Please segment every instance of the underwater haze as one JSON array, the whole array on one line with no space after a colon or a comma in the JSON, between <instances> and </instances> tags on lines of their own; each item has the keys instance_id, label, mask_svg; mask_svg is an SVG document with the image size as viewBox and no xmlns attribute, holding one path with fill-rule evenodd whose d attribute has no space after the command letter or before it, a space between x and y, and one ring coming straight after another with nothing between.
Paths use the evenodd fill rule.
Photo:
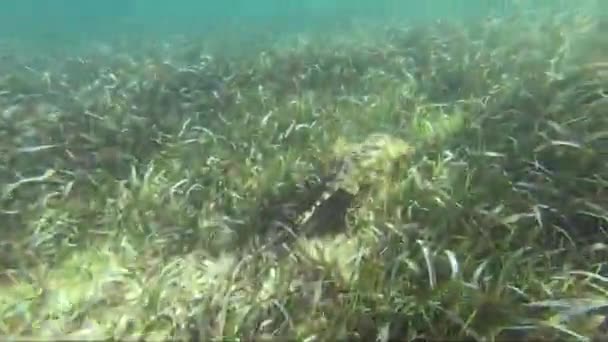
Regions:
<instances>
[{"instance_id":1,"label":"underwater haze","mask_svg":"<svg viewBox=\"0 0 608 342\"><path fill-rule=\"evenodd\" d=\"M155 35L193 33L205 33L211 31L238 29L243 31L263 29L279 32L310 29L329 28L338 23L353 20L374 20L381 22L390 19L404 19L419 20L443 18L476 17L491 15L507 15L517 8L540 9L549 7L566 9L577 7L572 1L449 0L420 1L410 0L336 0L332 1L316 0L260 0L256 1L240 0L212 1L181 0L173 1L151 0L109 0L105 1L83 0L21 0L3 2L0 14L0 35L10 39L20 37L47 41L56 38L57 42L68 39L96 39L133 34L151 34Z\"/></svg>"}]
</instances>

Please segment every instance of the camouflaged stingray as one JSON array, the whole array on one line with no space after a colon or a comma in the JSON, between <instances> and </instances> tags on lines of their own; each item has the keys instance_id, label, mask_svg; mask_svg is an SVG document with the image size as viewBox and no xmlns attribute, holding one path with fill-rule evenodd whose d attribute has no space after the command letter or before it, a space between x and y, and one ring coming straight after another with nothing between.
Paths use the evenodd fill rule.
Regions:
<instances>
[{"instance_id":1,"label":"camouflaged stingray","mask_svg":"<svg viewBox=\"0 0 608 342\"><path fill-rule=\"evenodd\" d=\"M318 208L339 191L343 191L353 197L357 195L364 186L373 186L374 180L385 181L385 175L391 172L396 163L406 161L414 151L413 147L402 140L387 134L371 134L363 142L356 144L351 144L342 139L338 140L334 146L333 152L339 166L330 180L325 185L325 189L312 206L307 210L298 216L295 222L295 227L301 227L307 224Z\"/></svg>"},{"instance_id":2,"label":"camouflaged stingray","mask_svg":"<svg viewBox=\"0 0 608 342\"><path fill-rule=\"evenodd\" d=\"M414 148L403 140L387 134L371 134L361 142L355 143L349 142L344 139L338 139L332 149L332 166L330 172L311 184L299 184L293 191L281 194L280 198L270 199L259 208L255 224L260 230L254 237L255 251L260 252L268 248L279 247L297 236L320 235L339 231L344 228L347 209L352 207L356 197L362 193L362 189L369 189L389 180L395 168L408 162L411 156L415 152ZM263 243L258 246L255 241Z\"/></svg>"}]
</instances>

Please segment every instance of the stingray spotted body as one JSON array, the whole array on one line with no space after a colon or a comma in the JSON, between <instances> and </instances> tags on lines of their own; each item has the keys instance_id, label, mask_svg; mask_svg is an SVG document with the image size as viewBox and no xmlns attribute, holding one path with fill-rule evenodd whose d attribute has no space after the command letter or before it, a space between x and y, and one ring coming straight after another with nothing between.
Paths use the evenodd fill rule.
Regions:
<instances>
[{"instance_id":1,"label":"stingray spotted body","mask_svg":"<svg viewBox=\"0 0 608 342\"><path fill-rule=\"evenodd\" d=\"M387 134L371 134L361 144L349 144L340 139L334 146L334 153L340 165L333 178L326 185L326 189L309 209L299 215L295 222L296 228L306 225L313 216L319 207L340 190L354 196L358 194L361 187L380 175L388 173L395 162L406 159L413 154L414 148L402 140Z\"/></svg>"}]
</instances>

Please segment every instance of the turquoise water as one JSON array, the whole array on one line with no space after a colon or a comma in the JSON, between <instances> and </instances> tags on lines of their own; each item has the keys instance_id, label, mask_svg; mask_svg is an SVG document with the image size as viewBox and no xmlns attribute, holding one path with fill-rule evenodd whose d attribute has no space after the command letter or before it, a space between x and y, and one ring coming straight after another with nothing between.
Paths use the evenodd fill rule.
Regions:
<instances>
[{"instance_id":1,"label":"turquoise water","mask_svg":"<svg viewBox=\"0 0 608 342\"><path fill-rule=\"evenodd\" d=\"M431 1L409 0L336 0L332 1L312 0L240 0L206 1L182 0L169 1L153 0L14 0L3 2L0 14L0 34L2 38L13 38L42 39L46 42L55 39L85 39L111 37L132 34L145 34L158 35L195 32L202 33L230 29L253 30L260 29L282 31L295 31L311 29L327 28L357 19L385 21L389 19L406 20L424 20L441 18L476 17L491 15L509 15L519 8L576 7L578 1L548 0L529 1L523 0L439 0ZM605 8L606 1L597 0Z\"/></svg>"}]
</instances>

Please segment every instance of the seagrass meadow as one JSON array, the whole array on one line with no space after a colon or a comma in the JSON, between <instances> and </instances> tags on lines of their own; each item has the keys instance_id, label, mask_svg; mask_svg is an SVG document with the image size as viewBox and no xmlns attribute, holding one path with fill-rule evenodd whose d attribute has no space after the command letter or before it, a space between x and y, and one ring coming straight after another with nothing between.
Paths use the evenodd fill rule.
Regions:
<instances>
[{"instance_id":1,"label":"seagrass meadow","mask_svg":"<svg viewBox=\"0 0 608 342\"><path fill-rule=\"evenodd\" d=\"M528 14L426 23L355 24L340 30L286 35L282 40L247 40L248 54L221 47L228 39L198 39L187 35L171 38L127 38L81 48L32 53L15 42L3 47L0 76L0 334L3 339L81 339L241 341L354 341L465 340L469 341L556 340L597 341L608 339L608 290L606 230L608 223L608 43L605 17L559 11L541 16Z\"/></svg>"}]
</instances>

